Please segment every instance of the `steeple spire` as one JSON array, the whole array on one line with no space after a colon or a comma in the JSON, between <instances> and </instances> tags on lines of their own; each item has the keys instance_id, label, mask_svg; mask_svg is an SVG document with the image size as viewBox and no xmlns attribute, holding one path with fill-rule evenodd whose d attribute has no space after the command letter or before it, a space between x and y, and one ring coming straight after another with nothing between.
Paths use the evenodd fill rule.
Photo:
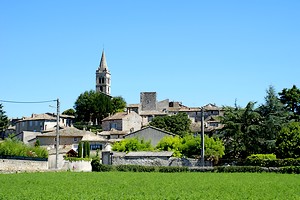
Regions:
<instances>
[{"instance_id":1,"label":"steeple spire","mask_svg":"<svg viewBox=\"0 0 300 200\"><path fill-rule=\"evenodd\" d=\"M105 54L103 49L102 54L102 56L100 61L99 68L100 71L108 71L107 62L106 64L106 59Z\"/></svg>"},{"instance_id":2,"label":"steeple spire","mask_svg":"<svg viewBox=\"0 0 300 200\"><path fill-rule=\"evenodd\" d=\"M96 91L99 92L103 93L110 96L111 79L111 75L108 69L107 62L106 64L106 59L105 54L103 49L99 66L97 70L96 71Z\"/></svg>"}]
</instances>

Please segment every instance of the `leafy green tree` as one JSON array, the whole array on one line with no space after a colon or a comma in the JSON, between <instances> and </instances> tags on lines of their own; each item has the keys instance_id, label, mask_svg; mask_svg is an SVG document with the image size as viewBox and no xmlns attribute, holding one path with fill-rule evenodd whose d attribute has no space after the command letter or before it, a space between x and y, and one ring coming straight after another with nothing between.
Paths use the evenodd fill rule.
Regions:
<instances>
[{"instance_id":1,"label":"leafy green tree","mask_svg":"<svg viewBox=\"0 0 300 200\"><path fill-rule=\"evenodd\" d=\"M184 156L189 157L194 157L199 158L201 153L201 138L199 137L194 137L194 136L190 134L181 138L178 136L173 137L169 136L167 136L161 139L158 144L157 143L156 149L160 151L172 151L174 152L173 156L176 157L180 157ZM213 138L206 135L205 136L204 144L205 146L205 158L212 161L216 162L223 156L225 152L224 153L225 148L223 142L218 138Z\"/></svg>"},{"instance_id":2,"label":"leafy green tree","mask_svg":"<svg viewBox=\"0 0 300 200\"><path fill-rule=\"evenodd\" d=\"M261 142L262 143L261 147L262 149L261 153L266 154L275 153L275 147L276 147L275 143L278 132L280 131L283 126L287 121L288 113L284 107L284 106L280 101L277 95L273 86L270 86L266 92L267 92L267 94L265 98L265 103L258 108L258 112L259 112L262 118L260 125L261 138L263 138Z\"/></svg>"},{"instance_id":3,"label":"leafy green tree","mask_svg":"<svg viewBox=\"0 0 300 200\"><path fill-rule=\"evenodd\" d=\"M119 96L117 97L113 97L111 101L112 101L113 114L119 112L123 112L125 110L126 106L126 102L123 97Z\"/></svg>"},{"instance_id":4,"label":"leafy green tree","mask_svg":"<svg viewBox=\"0 0 300 200\"><path fill-rule=\"evenodd\" d=\"M74 109L70 108L71 109L68 109L62 112L63 115L66 115L75 116L76 112Z\"/></svg>"},{"instance_id":5,"label":"leafy green tree","mask_svg":"<svg viewBox=\"0 0 300 200\"><path fill-rule=\"evenodd\" d=\"M76 111L76 118L78 121L91 122L95 123L96 121L100 122L103 118L107 117L109 114L113 112L111 100L108 96L98 92L91 90L92 91L87 91L81 94L80 95L77 99L75 103L74 107Z\"/></svg>"},{"instance_id":6,"label":"leafy green tree","mask_svg":"<svg viewBox=\"0 0 300 200\"><path fill-rule=\"evenodd\" d=\"M279 158L299 158L300 156L300 122L290 122L284 126L277 136L276 145L277 150L276 155Z\"/></svg>"},{"instance_id":7,"label":"leafy green tree","mask_svg":"<svg viewBox=\"0 0 300 200\"><path fill-rule=\"evenodd\" d=\"M156 147L157 150L162 151L171 151L175 152L173 154L174 157L182 157L183 144L182 143L183 139L178 136L173 137L171 136L165 136L167 137L163 137L159 142Z\"/></svg>"},{"instance_id":8,"label":"leafy green tree","mask_svg":"<svg viewBox=\"0 0 300 200\"><path fill-rule=\"evenodd\" d=\"M199 157L199 156L201 153L201 138L199 137L195 137L191 134L188 134L182 138L182 154L187 157Z\"/></svg>"},{"instance_id":9,"label":"leafy green tree","mask_svg":"<svg viewBox=\"0 0 300 200\"><path fill-rule=\"evenodd\" d=\"M9 122L8 117L6 115L4 109L3 111L3 107L1 103L0 104L0 135L8 128Z\"/></svg>"},{"instance_id":10,"label":"leafy green tree","mask_svg":"<svg viewBox=\"0 0 300 200\"><path fill-rule=\"evenodd\" d=\"M150 141L144 141L143 139L139 139L139 138L134 137L132 138L127 138L122 140L122 141L114 143L112 147L112 150L115 151L123 152L136 151L152 151L153 149L153 148Z\"/></svg>"},{"instance_id":11,"label":"leafy green tree","mask_svg":"<svg viewBox=\"0 0 300 200\"><path fill-rule=\"evenodd\" d=\"M149 123L150 126L153 126L176 134L182 137L190 133L191 133L190 127L191 123L191 121L186 113L179 113L179 114L168 116L160 116L153 118L152 122Z\"/></svg>"},{"instance_id":12,"label":"leafy green tree","mask_svg":"<svg viewBox=\"0 0 300 200\"><path fill-rule=\"evenodd\" d=\"M222 140L218 138L208 137L206 134L204 139L205 153L205 158L214 162L215 163L217 163L221 157L222 158L225 154L225 147Z\"/></svg>"},{"instance_id":13,"label":"leafy green tree","mask_svg":"<svg viewBox=\"0 0 300 200\"><path fill-rule=\"evenodd\" d=\"M225 125L222 130L219 132L219 136L223 141L225 145L225 154L227 158L245 158L249 155L259 153L261 150L261 141L262 139L260 133L260 128L259 123L260 125L261 118L260 114L256 111L254 107L255 103L250 101L245 108L241 108L237 107L234 108L230 107L226 107L225 110L224 116L221 117L221 123Z\"/></svg>"},{"instance_id":14,"label":"leafy green tree","mask_svg":"<svg viewBox=\"0 0 300 200\"><path fill-rule=\"evenodd\" d=\"M292 113L292 115L291 119L293 119L297 121L300 121L300 89L298 89L294 84L293 87L290 89L285 88L279 93L280 97L280 101L284 104L286 109Z\"/></svg>"}]
</instances>

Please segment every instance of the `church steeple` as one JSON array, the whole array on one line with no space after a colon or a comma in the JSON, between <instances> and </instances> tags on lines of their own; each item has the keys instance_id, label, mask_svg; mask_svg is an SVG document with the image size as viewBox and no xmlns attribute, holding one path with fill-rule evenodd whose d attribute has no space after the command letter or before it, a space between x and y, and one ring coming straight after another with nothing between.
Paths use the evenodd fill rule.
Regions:
<instances>
[{"instance_id":1,"label":"church steeple","mask_svg":"<svg viewBox=\"0 0 300 200\"><path fill-rule=\"evenodd\" d=\"M105 94L110 96L110 94L111 80L110 82L111 75L108 69L107 62L106 64L106 59L105 54L103 49L99 66L97 70L96 71L96 90L97 92L101 92Z\"/></svg>"},{"instance_id":2,"label":"church steeple","mask_svg":"<svg viewBox=\"0 0 300 200\"><path fill-rule=\"evenodd\" d=\"M108 69L106 61L105 53L103 49L102 54L99 66L99 70L103 71L107 71Z\"/></svg>"}]
</instances>

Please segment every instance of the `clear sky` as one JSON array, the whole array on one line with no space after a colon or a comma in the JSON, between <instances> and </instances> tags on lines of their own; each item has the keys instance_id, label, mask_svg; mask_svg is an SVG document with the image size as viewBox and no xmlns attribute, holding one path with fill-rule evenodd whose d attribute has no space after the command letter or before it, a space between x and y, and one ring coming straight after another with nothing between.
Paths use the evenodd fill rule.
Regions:
<instances>
[{"instance_id":1,"label":"clear sky","mask_svg":"<svg viewBox=\"0 0 300 200\"><path fill-rule=\"evenodd\" d=\"M284 88L291 88L293 84L300 88L300 0L294 0L241 0L184 1L180 0L122 1L104 1L98 0L80 1L76 0L64 1L30 1L0 0L0 65L1 69L0 88L0 99L18 101L39 101L61 99L61 112L73 106L78 96L86 90L95 90L95 72L99 64L103 47L105 50L107 63L112 75L112 96L122 96L128 104L139 103L140 92L156 91L158 100L180 101L187 106L202 106L208 103L233 106L236 98L239 106L244 106L250 101L257 101L258 105L264 102L264 96L269 85L273 85L278 93ZM33 113L56 112L54 102L43 104L18 104L2 103L8 117L28 116Z\"/></svg>"}]
</instances>

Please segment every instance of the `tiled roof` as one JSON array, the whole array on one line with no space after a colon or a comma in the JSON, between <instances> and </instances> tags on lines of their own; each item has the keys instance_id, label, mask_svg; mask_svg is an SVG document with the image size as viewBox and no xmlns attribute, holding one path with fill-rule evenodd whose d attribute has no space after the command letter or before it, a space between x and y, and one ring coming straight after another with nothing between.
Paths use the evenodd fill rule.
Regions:
<instances>
[{"instance_id":1,"label":"tiled roof","mask_svg":"<svg viewBox=\"0 0 300 200\"><path fill-rule=\"evenodd\" d=\"M67 127L63 129L61 129L59 130L59 134L60 136L69 137L75 136L76 137L84 136L86 134L91 134L89 133L94 134L91 132L77 129L73 127ZM52 131L50 132L39 134L38 133L37 137L51 137L56 136L56 131Z\"/></svg>"},{"instance_id":2,"label":"tiled roof","mask_svg":"<svg viewBox=\"0 0 300 200\"><path fill-rule=\"evenodd\" d=\"M101 121L117 120L123 119L127 114L127 112L120 112L118 113L117 113L111 116L105 118Z\"/></svg>"},{"instance_id":3,"label":"tiled roof","mask_svg":"<svg viewBox=\"0 0 300 200\"><path fill-rule=\"evenodd\" d=\"M128 131L121 131L113 129L109 131L103 131L97 134L102 136L113 135L124 135L128 133Z\"/></svg>"}]
</instances>

